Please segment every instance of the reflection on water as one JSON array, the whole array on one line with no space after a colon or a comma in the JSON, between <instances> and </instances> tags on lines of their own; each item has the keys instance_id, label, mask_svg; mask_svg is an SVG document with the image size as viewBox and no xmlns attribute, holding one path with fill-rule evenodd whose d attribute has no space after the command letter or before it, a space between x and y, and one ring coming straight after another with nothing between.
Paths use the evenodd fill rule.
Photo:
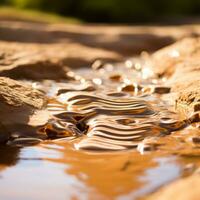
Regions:
<instances>
[{"instance_id":1,"label":"reflection on water","mask_svg":"<svg viewBox=\"0 0 200 200\"><path fill-rule=\"evenodd\" d=\"M145 171L145 175L141 176L139 180L145 183L143 187L142 187L136 191L129 193L131 194L125 195L117 199L124 199L122 200L129 199L134 199L138 197L145 196L143 195L148 194L155 190L164 184L168 183L179 177L181 173L182 169L182 168L178 162L177 162L175 157L171 156L167 157L159 157L155 159L155 162L157 162L158 166L153 168L150 168Z\"/></svg>"},{"instance_id":2,"label":"reflection on water","mask_svg":"<svg viewBox=\"0 0 200 200\"><path fill-rule=\"evenodd\" d=\"M59 151L47 149L40 147L26 147L20 151L19 155L19 159L18 163L14 166L7 169L1 173L2 178L0 181L0 187L1 199L14 199L18 200L33 199L65 199L67 198L72 199L78 195L79 193L83 195L83 199L87 199L86 189L84 186L76 177L65 173L65 169L68 167L68 163L57 163L48 161L48 159L53 158L58 158L63 156Z\"/></svg>"},{"instance_id":3,"label":"reflection on water","mask_svg":"<svg viewBox=\"0 0 200 200\"><path fill-rule=\"evenodd\" d=\"M148 193L165 183L181 175L181 164L173 157L159 157L159 155L146 155L142 156L135 152L119 153L109 153L97 154L75 151L63 142L58 144L43 144L39 146L31 147L26 147L20 150L18 157L19 159L15 166L11 166L1 171L0 187L1 199L21 199L19 200L31 199L110 199L118 197L120 199L133 199Z\"/></svg>"},{"instance_id":4,"label":"reflection on water","mask_svg":"<svg viewBox=\"0 0 200 200\"><path fill-rule=\"evenodd\" d=\"M68 142L62 141L56 142L45 142L39 145L30 147L19 148L17 154L14 150L12 155L6 159L1 157L0 162L1 169L0 176L0 193L1 199L9 200L14 199L18 200L35 199L51 200L56 199L62 200L69 199L136 199L152 192L161 186L177 178L185 175L185 166L189 163L194 163L199 165L198 160L192 157L179 157L161 152L153 152L142 155L136 151L108 153L97 153L74 150L72 146ZM3 152L6 156L7 149Z\"/></svg>"},{"instance_id":5,"label":"reflection on water","mask_svg":"<svg viewBox=\"0 0 200 200\"><path fill-rule=\"evenodd\" d=\"M137 199L147 195L164 185L180 177L189 175L199 166L200 144L199 131L195 123L197 119L195 115L187 119L183 119L175 112L169 102L163 100L164 95L170 92L170 88L166 86L163 79L156 79L150 69L141 61L128 60L125 64L113 65L109 64L101 65L97 62L93 64L92 69L79 69L68 74L73 80L69 82L54 82L45 80L40 83L33 83L33 86L45 92L49 98L48 109L52 117L45 126L37 127L39 138L30 138L26 135L15 136L7 143L11 146L0 146L0 198L4 200L33 200L40 199L44 200L89 199ZM44 138L48 140L39 143ZM187 168L193 164L193 168Z\"/></svg>"},{"instance_id":6,"label":"reflection on water","mask_svg":"<svg viewBox=\"0 0 200 200\"><path fill-rule=\"evenodd\" d=\"M0 172L8 167L16 164L18 160L19 148L17 147L1 146L0 147Z\"/></svg>"},{"instance_id":7,"label":"reflection on water","mask_svg":"<svg viewBox=\"0 0 200 200\"><path fill-rule=\"evenodd\" d=\"M138 153L133 151L124 153L107 153L97 154L89 152L90 153L75 151L71 151L71 152L64 150L64 155L63 159L50 159L50 160L63 163L68 163L70 167L66 171L67 174L75 175L82 182L83 182L86 188L93 188L94 192L95 192L94 197L98 194L105 198L107 197L109 199L115 197L122 198L126 196L130 199L141 196L150 192L151 192L161 185L172 180L177 177L181 175L181 167L175 157L162 157L162 155L146 155L142 156ZM166 176L161 177L159 176L165 171Z\"/></svg>"}]
</instances>

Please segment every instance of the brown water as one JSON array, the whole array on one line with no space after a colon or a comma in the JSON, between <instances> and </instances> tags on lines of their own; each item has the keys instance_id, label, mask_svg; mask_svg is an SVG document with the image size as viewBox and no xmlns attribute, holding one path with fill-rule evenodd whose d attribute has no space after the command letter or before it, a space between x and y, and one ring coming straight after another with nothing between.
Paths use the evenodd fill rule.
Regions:
<instances>
[{"instance_id":1,"label":"brown water","mask_svg":"<svg viewBox=\"0 0 200 200\"><path fill-rule=\"evenodd\" d=\"M195 116L185 119L174 111L174 107L169 100L173 97L169 94L170 88L166 86L165 79L157 79L149 68L140 60L136 59L113 65L109 64L102 65L99 61L94 63L92 68L81 68L67 74L72 77L71 81L54 82L46 80L40 83L33 83L33 87L43 90L49 98L48 109L52 117L46 125L38 127L37 138L29 138L24 136L14 137L8 143L9 145L0 147L0 198L5 200L50 199L127 199L136 199L141 198L155 191L162 186L178 178L192 174L199 166L200 144L199 131L195 123ZM41 142L41 138L46 140Z\"/></svg>"}]
</instances>

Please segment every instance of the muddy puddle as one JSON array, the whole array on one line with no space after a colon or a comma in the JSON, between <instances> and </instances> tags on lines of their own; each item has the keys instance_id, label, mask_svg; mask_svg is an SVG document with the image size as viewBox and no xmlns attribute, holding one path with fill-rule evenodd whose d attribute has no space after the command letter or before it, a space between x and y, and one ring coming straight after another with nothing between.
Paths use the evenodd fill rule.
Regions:
<instances>
[{"instance_id":1,"label":"muddy puddle","mask_svg":"<svg viewBox=\"0 0 200 200\"><path fill-rule=\"evenodd\" d=\"M121 200L140 199L147 196L164 185L176 179L190 175L199 169L200 142L199 131L196 123L197 115L192 115L187 119L175 112L172 99L174 98L170 91L165 78L158 79L142 60L130 59L123 63L115 64L104 63L97 61L90 67L78 69L68 72L71 81L64 81L55 82L48 80L36 83L31 83L33 87L43 91L49 97L47 108L52 118L45 125L38 127L34 138L23 135L14 135L7 146L0 146L0 187L1 199L7 200L48 199L117 199Z\"/></svg>"}]
</instances>

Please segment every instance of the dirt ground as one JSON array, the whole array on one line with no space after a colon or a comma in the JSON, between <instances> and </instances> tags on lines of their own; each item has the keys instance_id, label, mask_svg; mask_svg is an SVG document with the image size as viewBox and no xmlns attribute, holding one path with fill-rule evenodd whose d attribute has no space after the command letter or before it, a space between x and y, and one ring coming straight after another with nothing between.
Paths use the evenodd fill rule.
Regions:
<instances>
[{"instance_id":1,"label":"dirt ground","mask_svg":"<svg viewBox=\"0 0 200 200\"><path fill-rule=\"evenodd\" d=\"M158 77L167 77L167 84L171 86L172 92L176 94L174 105L179 111L189 115L195 112L199 116L200 106L200 29L200 25L160 26L113 26L89 24L83 25L50 24L22 21L0 19L0 100L1 98L0 106L3 113L7 113L8 119L10 110L16 109L14 116L23 119L25 124L28 117L45 106L45 98L43 94L27 85L22 84L19 80L26 79L37 81L44 79L58 80L68 78L67 72L71 69L82 67L89 67L97 58L107 62L114 62L123 61L130 57L139 56L144 51L149 53L147 61ZM148 198L161 200L170 199L179 200L188 199L195 200L199 199L200 193L198 189L200 182L199 174L197 173L192 176L175 182L170 184ZM4 136L1 132L0 140L5 141L9 135L4 131ZM23 116L17 114L23 111ZM1 121L0 126L4 117L0 117ZM182 192L187 190L186 194Z\"/></svg>"}]
</instances>

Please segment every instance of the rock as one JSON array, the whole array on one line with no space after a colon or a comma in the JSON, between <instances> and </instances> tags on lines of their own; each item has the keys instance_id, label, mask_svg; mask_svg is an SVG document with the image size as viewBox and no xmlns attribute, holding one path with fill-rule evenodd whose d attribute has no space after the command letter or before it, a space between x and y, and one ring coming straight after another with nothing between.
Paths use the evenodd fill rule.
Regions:
<instances>
[{"instance_id":1,"label":"rock","mask_svg":"<svg viewBox=\"0 0 200 200\"><path fill-rule=\"evenodd\" d=\"M50 24L40 23L34 23L23 21L18 21L10 19L7 21L0 17L0 75L16 79L27 79L34 80L49 79L53 80L66 79L71 78L67 75L68 67L72 69L76 67L90 66L95 60L101 60L102 64L97 62L92 67L100 67L106 61L120 61L124 59L124 57L131 56L138 54L145 50L146 51L151 52L170 44L185 36L198 35L200 32L199 26L180 26L178 30L177 27L157 27L135 26L131 27L127 26L83 25Z\"/></svg>"},{"instance_id":2,"label":"rock","mask_svg":"<svg viewBox=\"0 0 200 200\"><path fill-rule=\"evenodd\" d=\"M21 147L28 146L36 145L40 143L41 141L42 143L42 140L37 138L19 138L15 139L13 141L9 141L8 144L8 145Z\"/></svg>"},{"instance_id":3,"label":"rock","mask_svg":"<svg viewBox=\"0 0 200 200\"><path fill-rule=\"evenodd\" d=\"M45 99L44 95L40 92L31 88L32 87L26 86L24 85L26 84L10 79L11 78L0 77L0 97L1 103L5 103L4 104L16 107L19 107L25 105L29 106L33 108L40 109L44 106L45 100Z\"/></svg>"},{"instance_id":4,"label":"rock","mask_svg":"<svg viewBox=\"0 0 200 200\"><path fill-rule=\"evenodd\" d=\"M97 70L102 69L104 67L105 63L101 60L98 59L94 61L91 66L93 68L91 69Z\"/></svg>"},{"instance_id":5,"label":"rock","mask_svg":"<svg viewBox=\"0 0 200 200\"><path fill-rule=\"evenodd\" d=\"M200 137L191 137L191 141L196 144L200 144Z\"/></svg>"},{"instance_id":6,"label":"rock","mask_svg":"<svg viewBox=\"0 0 200 200\"><path fill-rule=\"evenodd\" d=\"M187 60L193 58L197 58L200 53L200 37L191 37L189 38L185 38L175 43L155 52L150 59L150 63L152 67L154 70L154 72L160 76L171 76L177 69L177 65L180 64L182 65L186 63Z\"/></svg>"},{"instance_id":7,"label":"rock","mask_svg":"<svg viewBox=\"0 0 200 200\"><path fill-rule=\"evenodd\" d=\"M171 199L176 200L199 200L200 194L199 186L200 182L200 175L196 174L195 175L182 179L181 179L170 184L161 189L157 192L155 194L149 195L151 196L145 199L149 200L167 200Z\"/></svg>"},{"instance_id":8,"label":"rock","mask_svg":"<svg viewBox=\"0 0 200 200\"><path fill-rule=\"evenodd\" d=\"M122 80L122 76L119 74L114 74L109 77L110 79L111 80L115 82L120 82Z\"/></svg>"},{"instance_id":9,"label":"rock","mask_svg":"<svg viewBox=\"0 0 200 200\"><path fill-rule=\"evenodd\" d=\"M113 52L117 52L118 55L125 56L131 56L134 54L138 54L145 50L151 52L170 44L171 44L178 39L188 36L200 34L200 30L198 25L184 26L179 26L178 30L176 26L124 26L85 24L68 24L64 23L54 24L43 23L36 22L32 23L26 19L27 20L21 20L16 18L12 19L9 16L9 20L0 16L1 23L0 24L0 36L1 40L12 42L18 41L18 42L31 44L35 43L40 44L53 44L58 43L62 44L64 43L69 45L68 52L72 49L70 44L81 44L85 47L90 47L90 52L94 52L99 49L103 49L107 51ZM82 49L77 49L82 55Z\"/></svg>"},{"instance_id":10,"label":"rock","mask_svg":"<svg viewBox=\"0 0 200 200\"><path fill-rule=\"evenodd\" d=\"M69 67L72 68L88 66L98 57L103 59L118 60L120 59L120 56L116 54L109 51L97 49L95 51L88 47L85 47L80 44L28 44L13 42L6 42L0 41L0 76L4 76L9 77L15 79L42 80L47 79L55 80L72 79L68 75Z\"/></svg>"},{"instance_id":11,"label":"rock","mask_svg":"<svg viewBox=\"0 0 200 200\"><path fill-rule=\"evenodd\" d=\"M176 101L176 109L182 113L184 115L189 116L194 112L195 114L195 111L199 111L198 108L199 108L197 103L200 101L200 89L192 88L186 88L186 89L179 92L179 95ZM196 86L200 86L200 82L196 82Z\"/></svg>"},{"instance_id":12,"label":"rock","mask_svg":"<svg viewBox=\"0 0 200 200\"><path fill-rule=\"evenodd\" d=\"M171 86L172 90L170 91L178 93L178 97L176 102L176 106L178 110L182 110L185 112L190 112L188 113L190 116L191 112L195 112L200 111L200 82L200 78L199 80L200 74L200 57L196 56L191 56L191 58L187 59L181 63L178 64L174 73L171 77L167 82L167 84ZM198 49L194 52L199 52L198 56L200 56L200 52Z\"/></svg>"},{"instance_id":13,"label":"rock","mask_svg":"<svg viewBox=\"0 0 200 200\"><path fill-rule=\"evenodd\" d=\"M154 89L154 93L161 94L166 94L170 92L171 88L169 87L160 86L156 86Z\"/></svg>"},{"instance_id":14,"label":"rock","mask_svg":"<svg viewBox=\"0 0 200 200\"><path fill-rule=\"evenodd\" d=\"M36 124L33 119L36 118L36 113L41 113L43 108L44 108L46 103L46 99L44 95L40 92L31 88L30 86L27 86L23 83L10 79L11 78L0 77L0 108L1 112L0 117L1 126L0 133L0 142L5 142L13 132L19 132L23 133L23 131L28 132L33 130L32 126ZM46 121L41 119L40 123ZM46 119L48 118L46 114Z\"/></svg>"},{"instance_id":15,"label":"rock","mask_svg":"<svg viewBox=\"0 0 200 200\"><path fill-rule=\"evenodd\" d=\"M177 93L176 105L176 109L184 115L191 115L192 112L196 112L200 110L199 101L200 103L200 78L199 80L200 74L200 37L193 37L189 38L186 38L160 50L154 53L151 58L149 62L155 73L159 76L169 77L168 78L165 84L171 88L171 93Z\"/></svg>"},{"instance_id":16,"label":"rock","mask_svg":"<svg viewBox=\"0 0 200 200\"><path fill-rule=\"evenodd\" d=\"M127 84L122 85L121 89L120 90L124 92L132 92L139 93L137 92L142 90L142 86L141 86L136 83L132 83L134 84L129 84L125 85Z\"/></svg>"}]
</instances>

